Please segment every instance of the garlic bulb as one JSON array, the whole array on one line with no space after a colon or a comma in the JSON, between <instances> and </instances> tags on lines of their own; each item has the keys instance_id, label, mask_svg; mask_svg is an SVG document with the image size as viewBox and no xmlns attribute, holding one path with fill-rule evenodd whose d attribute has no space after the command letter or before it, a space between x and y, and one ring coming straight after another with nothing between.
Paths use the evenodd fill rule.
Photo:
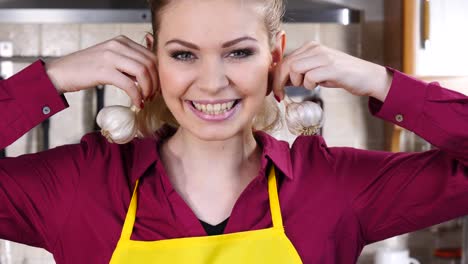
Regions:
<instances>
[{"instance_id":1,"label":"garlic bulb","mask_svg":"<svg viewBox=\"0 0 468 264\"><path fill-rule=\"evenodd\" d=\"M136 113L140 110L134 106L129 107L118 105L114 105L107 107L103 108L98 114L96 119L97 123L101 128L101 134L111 143L124 144L131 141L137 133L136 120Z\"/></svg>"},{"instance_id":2,"label":"garlic bulb","mask_svg":"<svg viewBox=\"0 0 468 264\"><path fill-rule=\"evenodd\" d=\"M320 128L323 124L323 112L321 107L317 104L313 102L309 101L305 101L298 103L292 101L289 97L285 96L286 112L286 122L288 129L292 134L297 135L313 135L317 134Z\"/></svg>"}]
</instances>

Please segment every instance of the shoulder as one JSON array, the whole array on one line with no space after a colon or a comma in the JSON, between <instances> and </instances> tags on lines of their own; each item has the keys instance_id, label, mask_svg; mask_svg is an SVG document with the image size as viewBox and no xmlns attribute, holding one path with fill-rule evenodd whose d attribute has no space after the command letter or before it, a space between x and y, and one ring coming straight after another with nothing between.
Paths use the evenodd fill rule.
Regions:
<instances>
[{"instance_id":1,"label":"shoulder","mask_svg":"<svg viewBox=\"0 0 468 264\"><path fill-rule=\"evenodd\" d=\"M322 136L318 135L313 135L311 136L298 136L294 141L291 147L292 150L313 149L318 147L321 148L327 148L327 145L324 138Z\"/></svg>"},{"instance_id":2,"label":"shoulder","mask_svg":"<svg viewBox=\"0 0 468 264\"><path fill-rule=\"evenodd\" d=\"M125 144L118 144L109 142L107 139L98 132L92 132L84 135L81 139L79 144L83 152L84 153L89 156L103 156L114 155L118 154L121 155L130 156L134 155L137 151L148 152L152 152L146 154L155 154L156 145L159 141L157 137L153 138L136 138L129 142Z\"/></svg>"},{"instance_id":3,"label":"shoulder","mask_svg":"<svg viewBox=\"0 0 468 264\"><path fill-rule=\"evenodd\" d=\"M292 179L299 179L311 174L309 173L312 171L322 170L327 176L333 169L333 157L323 137L319 136L300 136L296 138L294 142L290 145L286 142L275 138L265 133L257 133L256 135L262 145L263 149L264 155L271 159L277 167Z\"/></svg>"},{"instance_id":4,"label":"shoulder","mask_svg":"<svg viewBox=\"0 0 468 264\"><path fill-rule=\"evenodd\" d=\"M143 139L136 138L132 141L128 143L124 144L119 144L108 142L107 139L98 132L92 132L84 135L81 139L79 145L81 157L87 163L93 163L110 164L110 160L115 166L115 162L123 163L127 163L132 162L136 149L140 146Z\"/></svg>"},{"instance_id":5,"label":"shoulder","mask_svg":"<svg viewBox=\"0 0 468 264\"><path fill-rule=\"evenodd\" d=\"M318 135L311 136L300 136L296 138L291 147L291 155L293 159L299 157L307 157L307 159L316 159L320 158L329 163L331 163L333 159L330 150L325 140L322 136Z\"/></svg>"},{"instance_id":6,"label":"shoulder","mask_svg":"<svg viewBox=\"0 0 468 264\"><path fill-rule=\"evenodd\" d=\"M264 153L269 156L274 156L280 159L286 158L290 158L292 162L298 159L302 161L306 158L308 159L313 158L323 157L327 159L327 160L331 159L330 150L322 136L315 135L313 136L301 136L297 137L291 145L287 142L276 138L264 132L258 131L255 134L256 137L262 145Z\"/></svg>"},{"instance_id":7,"label":"shoulder","mask_svg":"<svg viewBox=\"0 0 468 264\"><path fill-rule=\"evenodd\" d=\"M83 163L83 170L86 170L88 174L99 174L106 178L116 178L116 175L123 175L132 183L142 176L149 167L158 159L157 152L157 146L158 140L154 138L136 138L128 143L124 144L117 144L108 142L107 139L98 132L93 132L82 137L80 144L82 158L80 163Z\"/></svg>"},{"instance_id":8,"label":"shoulder","mask_svg":"<svg viewBox=\"0 0 468 264\"><path fill-rule=\"evenodd\" d=\"M118 144L113 144L107 141L105 137L103 136L98 132L93 132L85 134L81 139L80 142L80 146L85 154L90 155L104 154L108 154L119 150L120 148Z\"/></svg>"}]
</instances>

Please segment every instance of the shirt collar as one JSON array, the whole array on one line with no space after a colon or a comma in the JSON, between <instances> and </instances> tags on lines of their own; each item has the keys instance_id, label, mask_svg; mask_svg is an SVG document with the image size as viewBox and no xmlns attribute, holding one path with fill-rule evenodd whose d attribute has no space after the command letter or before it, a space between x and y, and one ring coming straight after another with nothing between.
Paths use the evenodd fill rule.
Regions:
<instances>
[{"instance_id":1,"label":"shirt collar","mask_svg":"<svg viewBox=\"0 0 468 264\"><path fill-rule=\"evenodd\" d=\"M159 156L157 149L157 139L151 138L143 138L139 139L132 140L133 149L133 153L131 153L130 161L131 171L131 179L132 183L136 182L139 178L143 176L146 171L154 164L157 162Z\"/></svg>"},{"instance_id":2,"label":"shirt collar","mask_svg":"<svg viewBox=\"0 0 468 264\"><path fill-rule=\"evenodd\" d=\"M154 164L161 160L158 151L158 145L163 139L173 134L175 130L168 127L164 127L157 131L154 138L139 138L132 141L133 149L131 156L131 170L132 175L131 177L133 183L138 179ZM292 180L293 176L289 146L287 142L278 140L266 133L261 131L255 131L255 138L262 148L262 156L272 161L276 168L278 168L287 178Z\"/></svg>"},{"instance_id":3,"label":"shirt collar","mask_svg":"<svg viewBox=\"0 0 468 264\"><path fill-rule=\"evenodd\" d=\"M287 142L278 140L265 132L261 131L255 131L255 137L262 148L263 156L271 160L275 167L279 169L287 178L291 180L294 178L293 175L289 144Z\"/></svg>"}]
</instances>

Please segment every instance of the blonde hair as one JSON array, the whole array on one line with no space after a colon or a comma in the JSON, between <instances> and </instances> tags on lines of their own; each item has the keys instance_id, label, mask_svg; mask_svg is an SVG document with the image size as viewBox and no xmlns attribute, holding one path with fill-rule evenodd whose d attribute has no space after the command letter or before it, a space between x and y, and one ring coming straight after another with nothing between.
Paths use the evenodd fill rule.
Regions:
<instances>
[{"instance_id":1,"label":"blonde hair","mask_svg":"<svg viewBox=\"0 0 468 264\"><path fill-rule=\"evenodd\" d=\"M138 112L136 116L136 123L140 138L154 136L154 132L158 130L162 125L166 124L177 128L179 124L166 105L160 92L153 101L146 103L144 109ZM271 49L275 44L276 36L281 30L281 20L285 11L285 5L283 0L255 0L260 3L260 9L264 17L265 27L268 33ZM268 132L274 131L281 123L281 115L278 106L271 95L266 96L261 109L254 118L253 129L258 130L262 130ZM153 33L155 40L155 48L158 40L158 36L160 25L160 17L164 10L173 0L147 0L151 11ZM250 2L254 0L246 0Z\"/></svg>"}]
</instances>

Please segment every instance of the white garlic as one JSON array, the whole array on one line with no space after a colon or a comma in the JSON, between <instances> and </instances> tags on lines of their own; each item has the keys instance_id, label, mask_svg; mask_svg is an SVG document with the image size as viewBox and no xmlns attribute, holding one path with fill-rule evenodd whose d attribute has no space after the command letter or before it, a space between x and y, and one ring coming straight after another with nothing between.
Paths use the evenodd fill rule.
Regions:
<instances>
[{"instance_id":1,"label":"white garlic","mask_svg":"<svg viewBox=\"0 0 468 264\"><path fill-rule=\"evenodd\" d=\"M284 101L286 105L286 122L288 129L292 134L297 135L312 135L317 134L324 121L322 108L317 104L313 102L309 101L305 101L298 103L293 101L286 96Z\"/></svg>"},{"instance_id":2,"label":"white garlic","mask_svg":"<svg viewBox=\"0 0 468 264\"><path fill-rule=\"evenodd\" d=\"M134 106L130 107L123 106L119 105L115 105L103 108L98 114L96 119L97 123L101 128L101 133L110 143L124 144L131 141L137 133L136 120L136 115L139 109Z\"/></svg>"}]
</instances>

